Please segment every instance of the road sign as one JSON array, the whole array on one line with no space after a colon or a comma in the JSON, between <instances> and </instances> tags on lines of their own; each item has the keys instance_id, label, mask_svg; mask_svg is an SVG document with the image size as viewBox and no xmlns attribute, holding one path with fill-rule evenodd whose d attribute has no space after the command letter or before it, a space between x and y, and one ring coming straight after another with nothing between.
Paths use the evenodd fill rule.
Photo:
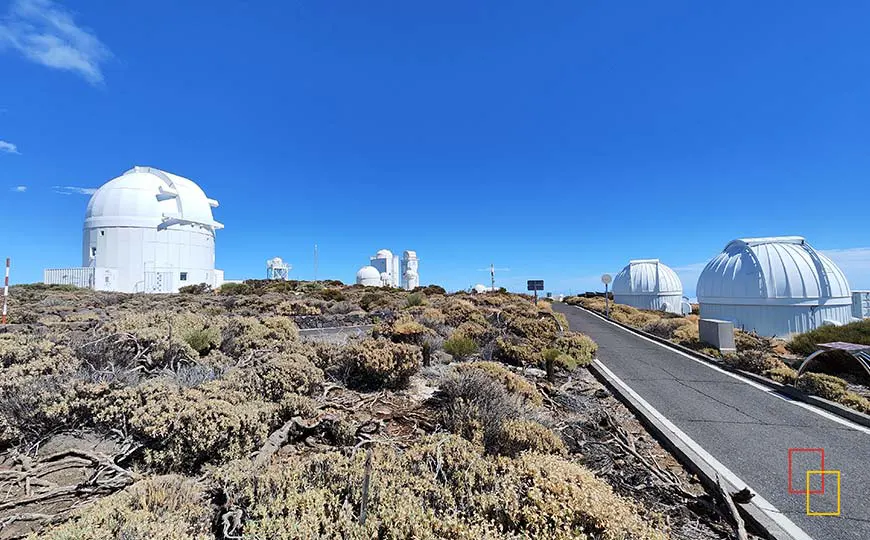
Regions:
<instances>
[{"instance_id":1,"label":"road sign","mask_svg":"<svg viewBox=\"0 0 870 540\"><path fill-rule=\"evenodd\" d=\"M601 277L601 282L606 285L610 284L612 281L612 277L608 274L603 274Z\"/></svg>"},{"instance_id":2,"label":"road sign","mask_svg":"<svg viewBox=\"0 0 870 540\"><path fill-rule=\"evenodd\" d=\"M527 290L532 291L544 291L544 280L527 280Z\"/></svg>"}]
</instances>

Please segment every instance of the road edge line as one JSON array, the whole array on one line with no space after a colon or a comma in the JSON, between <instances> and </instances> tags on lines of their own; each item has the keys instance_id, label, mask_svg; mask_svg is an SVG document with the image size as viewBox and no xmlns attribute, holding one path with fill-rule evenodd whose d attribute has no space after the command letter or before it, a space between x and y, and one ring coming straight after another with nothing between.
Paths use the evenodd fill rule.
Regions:
<instances>
[{"instance_id":1,"label":"road edge line","mask_svg":"<svg viewBox=\"0 0 870 540\"><path fill-rule=\"evenodd\" d=\"M748 485L675 425L611 371L600 360L596 359L588 366L596 378L609 388L613 395L628 407L657 440L679 459L679 461L698 477L706 488L714 493L717 489L717 474L721 479L727 491L739 491ZM755 495L750 503L737 505L738 509L750 526L772 540L813 540L810 536L764 498L754 489L750 488Z\"/></svg>"},{"instance_id":2,"label":"road edge line","mask_svg":"<svg viewBox=\"0 0 870 540\"><path fill-rule=\"evenodd\" d=\"M711 357L636 328L605 317L598 313L578 305L563 304L570 307L574 307L599 318L604 321L624 329L641 337L655 342L676 352L742 379L749 384L762 385L795 401L821 409L837 417L841 420L850 422L866 428L870 428L870 416L825 399L805 393L792 386L782 384L757 374L734 368ZM823 416L820 411L812 411ZM859 430L865 432L865 428Z\"/></svg>"}]
</instances>

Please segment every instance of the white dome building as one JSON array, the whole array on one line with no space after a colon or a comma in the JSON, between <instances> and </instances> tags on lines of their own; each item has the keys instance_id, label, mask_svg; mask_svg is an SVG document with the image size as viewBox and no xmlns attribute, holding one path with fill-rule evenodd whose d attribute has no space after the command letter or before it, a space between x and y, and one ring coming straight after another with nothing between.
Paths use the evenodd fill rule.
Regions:
<instances>
[{"instance_id":1,"label":"white dome building","mask_svg":"<svg viewBox=\"0 0 870 540\"><path fill-rule=\"evenodd\" d=\"M386 249L381 249L374 256L370 258L370 263L372 267L376 268L383 278L383 283L388 286L399 287L400 283L399 268L399 257L392 254L392 252Z\"/></svg>"},{"instance_id":2,"label":"white dome building","mask_svg":"<svg viewBox=\"0 0 870 540\"><path fill-rule=\"evenodd\" d=\"M633 260L616 275L613 281L612 290L614 297L614 302L648 310L660 310L678 314L682 313L683 293L682 283L676 273L657 259Z\"/></svg>"},{"instance_id":3,"label":"white dome building","mask_svg":"<svg viewBox=\"0 0 870 540\"><path fill-rule=\"evenodd\" d=\"M379 287L383 285L380 272L374 266L365 266L360 268L356 275L356 285L373 286Z\"/></svg>"},{"instance_id":4,"label":"white dome building","mask_svg":"<svg viewBox=\"0 0 870 540\"><path fill-rule=\"evenodd\" d=\"M697 292L701 317L732 321L735 327L767 336L785 336L814 329L824 324L842 324L851 322L851 293L846 277L833 261L815 250L801 237L756 238L737 239L727 244L722 252L708 263L699 277Z\"/></svg>"},{"instance_id":5,"label":"white dome building","mask_svg":"<svg viewBox=\"0 0 870 540\"><path fill-rule=\"evenodd\" d=\"M189 179L149 167L136 167L106 183L93 194L87 207L83 230L82 267L45 271L45 283L67 283L103 290L126 292L177 292L181 286L205 283L215 287L223 282L223 272L215 269L215 231L224 227L213 219L212 210L219 202L207 197L201 188Z\"/></svg>"}]
</instances>

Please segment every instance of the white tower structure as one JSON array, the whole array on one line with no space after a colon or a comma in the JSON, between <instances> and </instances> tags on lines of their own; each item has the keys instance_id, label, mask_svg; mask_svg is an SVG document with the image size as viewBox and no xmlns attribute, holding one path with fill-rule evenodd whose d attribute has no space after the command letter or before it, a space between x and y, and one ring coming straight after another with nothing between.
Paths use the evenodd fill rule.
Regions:
<instances>
[{"instance_id":1,"label":"white tower structure","mask_svg":"<svg viewBox=\"0 0 870 540\"><path fill-rule=\"evenodd\" d=\"M219 203L207 197L201 188L189 179L154 168L135 167L100 187L93 195L87 207L83 230L82 268L45 270L45 283L63 282L104 290L127 292L177 292L181 286L203 283L214 286L220 285L223 279L222 271L215 269L215 231L224 227L213 219L212 211Z\"/></svg>"},{"instance_id":2,"label":"white tower structure","mask_svg":"<svg viewBox=\"0 0 870 540\"><path fill-rule=\"evenodd\" d=\"M381 274L378 269L372 266L365 266L360 268L356 275L356 285L373 286L379 287L383 285L381 278Z\"/></svg>"},{"instance_id":3,"label":"white tower structure","mask_svg":"<svg viewBox=\"0 0 870 540\"><path fill-rule=\"evenodd\" d=\"M292 266L283 261L280 257L275 257L266 261L266 279L271 280L288 280L289 276L289 272L292 268Z\"/></svg>"},{"instance_id":4,"label":"white tower structure","mask_svg":"<svg viewBox=\"0 0 870 540\"><path fill-rule=\"evenodd\" d=\"M378 270L379 274L384 285L386 286L399 287L399 258L393 255L392 252L386 249L382 249L377 252L375 256L370 259L371 266Z\"/></svg>"},{"instance_id":5,"label":"white tower structure","mask_svg":"<svg viewBox=\"0 0 870 540\"><path fill-rule=\"evenodd\" d=\"M735 327L767 336L783 336L808 331L825 324L841 324L851 322L851 291L845 276L833 261L813 249L803 237L748 238L733 240L726 245L723 251L708 263L699 277L697 292L701 317L732 321Z\"/></svg>"},{"instance_id":6,"label":"white tower structure","mask_svg":"<svg viewBox=\"0 0 870 540\"><path fill-rule=\"evenodd\" d=\"M401 287L407 290L412 290L420 285L419 274L419 263L416 252L405 250L401 262Z\"/></svg>"},{"instance_id":7,"label":"white tower structure","mask_svg":"<svg viewBox=\"0 0 870 540\"><path fill-rule=\"evenodd\" d=\"M612 286L614 302L635 307L640 309L665 311L678 314L682 312L683 289L681 281L673 270L656 259L631 260L614 278Z\"/></svg>"}]
</instances>

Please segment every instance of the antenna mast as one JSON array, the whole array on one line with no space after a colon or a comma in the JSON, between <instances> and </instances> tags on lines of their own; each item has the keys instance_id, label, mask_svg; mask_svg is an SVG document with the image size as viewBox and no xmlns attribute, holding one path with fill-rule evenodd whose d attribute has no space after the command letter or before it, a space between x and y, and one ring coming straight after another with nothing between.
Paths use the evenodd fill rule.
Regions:
<instances>
[{"instance_id":1,"label":"antenna mast","mask_svg":"<svg viewBox=\"0 0 870 540\"><path fill-rule=\"evenodd\" d=\"M316 243L314 246L314 281L317 282L318 270L318 248Z\"/></svg>"},{"instance_id":2,"label":"antenna mast","mask_svg":"<svg viewBox=\"0 0 870 540\"><path fill-rule=\"evenodd\" d=\"M495 292L495 287L494 268L494 264L491 264L491 292Z\"/></svg>"}]
</instances>

